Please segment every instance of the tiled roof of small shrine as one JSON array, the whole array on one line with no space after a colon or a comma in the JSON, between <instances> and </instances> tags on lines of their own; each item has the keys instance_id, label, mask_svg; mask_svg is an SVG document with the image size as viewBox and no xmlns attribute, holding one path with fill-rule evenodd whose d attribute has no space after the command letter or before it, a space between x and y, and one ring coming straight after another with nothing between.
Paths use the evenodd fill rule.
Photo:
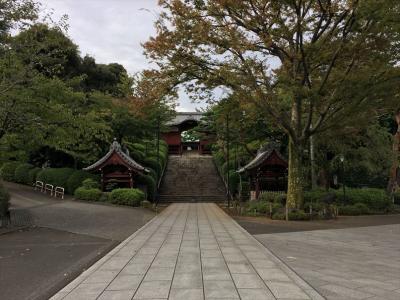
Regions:
<instances>
[{"instance_id":1,"label":"tiled roof of small shrine","mask_svg":"<svg viewBox=\"0 0 400 300\"><path fill-rule=\"evenodd\" d=\"M275 152L279 158L285 162L286 162L286 159L274 148L270 148L266 149L262 149L258 150L256 157L252 160L245 166L238 170L239 173L246 172L244 171L255 169L259 167Z\"/></svg>"},{"instance_id":2,"label":"tiled roof of small shrine","mask_svg":"<svg viewBox=\"0 0 400 300\"><path fill-rule=\"evenodd\" d=\"M112 143L108 152L103 157L93 164L83 169L83 170L88 171L96 170L97 169L104 163L109 159L114 152L118 154L121 159L130 167L135 170L140 171L147 173L150 171L135 161L126 153L124 151L119 143L114 139L113 143Z\"/></svg>"},{"instance_id":3,"label":"tiled roof of small shrine","mask_svg":"<svg viewBox=\"0 0 400 300\"><path fill-rule=\"evenodd\" d=\"M170 126L178 125L184 123L182 122L190 121L194 121L199 122L203 116L203 113L199 112L178 112L175 117L175 118L168 122L167 125Z\"/></svg>"}]
</instances>

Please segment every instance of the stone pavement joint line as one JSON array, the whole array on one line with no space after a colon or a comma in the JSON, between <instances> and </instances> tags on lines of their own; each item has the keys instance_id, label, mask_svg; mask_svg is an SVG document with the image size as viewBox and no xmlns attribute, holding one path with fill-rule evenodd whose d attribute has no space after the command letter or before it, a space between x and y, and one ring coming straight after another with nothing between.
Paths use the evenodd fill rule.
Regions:
<instances>
[{"instance_id":1,"label":"stone pavement joint line","mask_svg":"<svg viewBox=\"0 0 400 300\"><path fill-rule=\"evenodd\" d=\"M52 299L71 299L75 300L106 299L183 299L187 300L208 299L241 299L245 300L280 299L324 299L320 294L257 241L216 205L212 203L181 203L170 205L160 214L110 252L55 295Z\"/></svg>"}]
</instances>

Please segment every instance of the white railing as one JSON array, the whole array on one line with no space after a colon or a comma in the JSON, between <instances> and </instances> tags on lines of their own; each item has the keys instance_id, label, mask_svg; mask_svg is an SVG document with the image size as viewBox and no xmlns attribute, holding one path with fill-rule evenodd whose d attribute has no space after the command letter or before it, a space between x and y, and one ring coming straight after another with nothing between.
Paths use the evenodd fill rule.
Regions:
<instances>
[{"instance_id":1,"label":"white railing","mask_svg":"<svg viewBox=\"0 0 400 300\"><path fill-rule=\"evenodd\" d=\"M45 184L44 193L50 192L51 197L53 195L54 185L49 184Z\"/></svg>"},{"instance_id":2,"label":"white railing","mask_svg":"<svg viewBox=\"0 0 400 300\"><path fill-rule=\"evenodd\" d=\"M42 193L44 189L44 182L40 181L36 181L34 185L34 189L36 190L40 190Z\"/></svg>"},{"instance_id":3,"label":"white railing","mask_svg":"<svg viewBox=\"0 0 400 300\"><path fill-rule=\"evenodd\" d=\"M61 199L64 199L64 188L62 187L56 187L54 191L54 197L58 198L56 197L60 196Z\"/></svg>"}]
</instances>

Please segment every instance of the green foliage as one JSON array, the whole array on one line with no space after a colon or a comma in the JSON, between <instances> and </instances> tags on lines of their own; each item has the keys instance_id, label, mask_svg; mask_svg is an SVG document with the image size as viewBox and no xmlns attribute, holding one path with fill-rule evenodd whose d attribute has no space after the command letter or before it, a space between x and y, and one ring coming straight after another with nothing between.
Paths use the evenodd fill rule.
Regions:
<instances>
[{"instance_id":1,"label":"green foliage","mask_svg":"<svg viewBox=\"0 0 400 300\"><path fill-rule=\"evenodd\" d=\"M138 189L120 188L122 189L115 189L111 192L109 197L109 201L114 204L133 206L139 206L141 202L141 201L145 200L145 196L143 192Z\"/></svg>"},{"instance_id":2,"label":"green foliage","mask_svg":"<svg viewBox=\"0 0 400 300\"><path fill-rule=\"evenodd\" d=\"M7 190L1 185L0 186L0 217L4 217L8 214L10 196Z\"/></svg>"},{"instance_id":3,"label":"green foliage","mask_svg":"<svg viewBox=\"0 0 400 300\"><path fill-rule=\"evenodd\" d=\"M230 170L229 173L229 189L232 194L236 194L238 192L239 184L239 179L240 181L239 174L234 170Z\"/></svg>"},{"instance_id":4,"label":"green foliage","mask_svg":"<svg viewBox=\"0 0 400 300\"><path fill-rule=\"evenodd\" d=\"M154 170L157 174L157 177L158 179L161 174L162 166L157 162L157 158L155 157L146 157L142 162L145 166L150 168Z\"/></svg>"},{"instance_id":5,"label":"green foliage","mask_svg":"<svg viewBox=\"0 0 400 300\"><path fill-rule=\"evenodd\" d=\"M34 166L30 164L26 163L22 163L24 164L20 164L15 170L14 178L15 182L25 184L30 184L32 183L31 179L29 175L30 170L34 168Z\"/></svg>"},{"instance_id":6,"label":"green foliage","mask_svg":"<svg viewBox=\"0 0 400 300\"><path fill-rule=\"evenodd\" d=\"M28 173L28 177L29 179L28 184L32 184L35 183L37 175L42 169L40 168L35 167L35 168L30 169Z\"/></svg>"},{"instance_id":7,"label":"green foliage","mask_svg":"<svg viewBox=\"0 0 400 300\"><path fill-rule=\"evenodd\" d=\"M348 205L340 206L339 209L339 215L365 215L370 213L370 209L369 208L366 204L362 203L356 203L352 205Z\"/></svg>"},{"instance_id":8,"label":"green foliage","mask_svg":"<svg viewBox=\"0 0 400 300\"><path fill-rule=\"evenodd\" d=\"M82 181L82 187L84 187L86 189L98 189L99 187L99 183L95 180L92 178L88 178Z\"/></svg>"},{"instance_id":9,"label":"green foliage","mask_svg":"<svg viewBox=\"0 0 400 300\"><path fill-rule=\"evenodd\" d=\"M145 208L151 208L152 206L151 202L146 200L142 200L144 201L141 201L141 206Z\"/></svg>"},{"instance_id":10,"label":"green foliage","mask_svg":"<svg viewBox=\"0 0 400 300\"><path fill-rule=\"evenodd\" d=\"M394 201L395 204L400 205L400 190L396 191L393 195Z\"/></svg>"},{"instance_id":11,"label":"green foliage","mask_svg":"<svg viewBox=\"0 0 400 300\"><path fill-rule=\"evenodd\" d=\"M357 204L362 203L366 205L369 209L377 211L382 211L387 209L393 204L388 194L384 190L371 188L364 188L362 189L346 189L346 199L343 199L343 194L338 191L338 196L340 199L341 203L348 204Z\"/></svg>"},{"instance_id":12,"label":"green foliage","mask_svg":"<svg viewBox=\"0 0 400 300\"><path fill-rule=\"evenodd\" d=\"M15 180L15 171L17 167L22 163L19 162L7 162L3 164L0 170L0 174L2 178L6 181L14 182Z\"/></svg>"},{"instance_id":13,"label":"green foliage","mask_svg":"<svg viewBox=\"0 0 400 300\"><path fill-rule=\"evenodd\" d=\"M249 199L250 195L250 182L246 181L242 181L241 184L241 200L243 201L247 201Z\"/></svg>"},{"instance_id":14,"label":"green foliage","mask_svg":"<svg viewBox=\"0 0 400 300\"><path fill-rule=\"evenodd\" d=\"M299 221L310 220L310 215L306 213L302 210L295 210L290 212L289 212L288 216L290 221Z\"/></svg>"},{"instance_id":15,"label":"green foliage","mask_svg":"<svg viewBox=\"0 0 400 300\"><path fill-rule=\"evenodd\" d=\"M87 179L91 179L95 180L96 176L93 175L85 171L80 170L76 170L69 176L67 181L66 184L66 192L70 194L73 194L74 192L78 187L83 186L83 181ZM97 186L91 186L88 188L94 188Z\"/></svg>"},{"instance_id":16,"label":"green foliage","mask_svg":"<svg viewBox=\"0 0 400 300\"><path fill-rule=\"evenodd\" d=\"M152 176L148 175L139 175L135 178L137 183L146 185L147 189L147 198L149 201L153 201L155 200L156 192L156 182Z\"/></svg>"},{"instance_id":17,"label":"green foliage","mask_svg":"<svg viewBox=\"0 0 400 300\"><path fill-rule=\"evenodd\" d=\"M74 193L75 198L80 199L78 200L93 201L100 201L101 197L102 197L102 193L99 189L95 188L90 188L80 187L76 189Z\"/></svg>"},{"instance_id":18,"label":"green foliage","mask_svg":"<svg viewBox=\"0 0 400 300\"><path fill-rule=\"evenodd\" d=\"M74 171L74 169L68 168L46 168L48 169L44 169L37 174L37 180L43 181L46 184L51 184L55 186L58 186L66 188L68 179L72 174Z\"/></svg>"}]
</instances>

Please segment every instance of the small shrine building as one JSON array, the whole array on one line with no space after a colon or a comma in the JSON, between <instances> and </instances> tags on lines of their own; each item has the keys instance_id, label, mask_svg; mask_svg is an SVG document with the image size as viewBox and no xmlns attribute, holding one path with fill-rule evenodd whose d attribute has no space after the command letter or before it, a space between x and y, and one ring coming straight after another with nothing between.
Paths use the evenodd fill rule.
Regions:
<instances>
[{"instance_id":1,"label":"small shrine building","mask_svg":"<svg viewBox=\"0 0 400 300\"><path fill-rule=\"evenodd\" d=\"M245 173L249 174L250 180L250 190L255 192L255 198L258 199L261 191L286 191L287 187L287 175L288 163L284 157L274 147L269 149L260 149L257 154L256 157L245 166L238 170L239 173Z\"/></svg>"},{"instance_id":2,"label":"small shrine building","mask_svg":"<svg viewBox=\"0 0 400 300\"><path fill-rule=\"evenodd\" d=\"M131 158L127 149L126 150L122 149L121 145L114 139L113 143L112 143L108 152L103 157L93 164L83 169L83 170L91 172L99 172L101 175L101 187L103 192L109 183L114 183L121 187L131 188L135 187L135 175L149 172L149 170L142 166Z\"/></svg>"}]
</instances>

